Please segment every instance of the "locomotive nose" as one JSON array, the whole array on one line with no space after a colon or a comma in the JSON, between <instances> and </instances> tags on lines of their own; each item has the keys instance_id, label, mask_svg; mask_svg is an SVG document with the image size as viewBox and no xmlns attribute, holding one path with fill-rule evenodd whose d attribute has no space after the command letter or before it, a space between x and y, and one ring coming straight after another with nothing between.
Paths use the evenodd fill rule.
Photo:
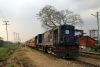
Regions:
<instances>
[{"instance_id":1,"label":"locomotive nose","mask_svg":"<svg viewBox=\"0 0 100 67\"><path fill-rule=\"evenodd\" d=\"M66 41L66 37L64 35L63 40L65 43Z\"/></svg>"},{"instance_id":2,"label":"locomotive nose","mask_svg":"<svg viewBox=\"0 0 100 67\"><path fill-rule=\"evenodd\" d=\"M66 53L66 56L69 57L70 56L69 53Z\"/></svg>"},{"instance_id":3,"label":"locomotive nose","mask_svg":"<svg viewBox=\"0 0 100 67\"><path fill-rule=\"evenodd\" d=\"M71 52L67 52L66 55L68 57L72 56L71 55Z\"/></svg>"}]
</instances>

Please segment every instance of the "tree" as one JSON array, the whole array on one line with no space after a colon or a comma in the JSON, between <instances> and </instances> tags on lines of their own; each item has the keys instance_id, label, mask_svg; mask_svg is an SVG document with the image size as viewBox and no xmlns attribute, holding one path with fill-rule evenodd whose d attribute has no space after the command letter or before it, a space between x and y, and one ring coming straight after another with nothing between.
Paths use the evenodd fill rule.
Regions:
<instances>
[{"instance_id":1,"label":"tree","mask_svg":"<svg viewBox=\"0 0 100 67\"><path fill-rule=\"evenodd\" d=\"M0 40L3 40L2 36L1 38L0 36Z\"/></svg>"},{"instance_id":2,"label":"tree","mask_svg":"<svg viewBox=\"0 0 100 67\"><path fill-rule=\"evenodd\" d=\"M2 37L0 37L0 46L3 46L4 41Z\"/></svg>"},{"instance_id":3,"label":"tree","mask_svg":"<svg viewBox=\"0 0 100 67\"><path fill-rule=\"evenodd\" d=\"M38 19L42 22L42 26L43 28L48 29L54 28L61 25L68 24L73 25L77 25L82 26L83 24L83 22L80 16L80 15L75 14L75 16L72 11L66 10L56 11L58 10L53 7L54 6L47 5L45 7L41 9L39 13L37 15L37 19Z\"/></svg>"}]
</instances>

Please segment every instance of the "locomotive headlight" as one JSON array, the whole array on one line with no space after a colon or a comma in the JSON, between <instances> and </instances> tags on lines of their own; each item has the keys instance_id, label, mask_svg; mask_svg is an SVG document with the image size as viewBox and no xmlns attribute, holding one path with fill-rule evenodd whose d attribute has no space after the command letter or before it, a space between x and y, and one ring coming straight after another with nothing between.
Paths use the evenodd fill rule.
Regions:
<instances>
[{"instance_id":1,"label":"locomotive headlight","mask_svg":"<svg viewBox=\"0 0 100 67\"><path fill-rule=\"evenodd\" d=\"M68 34L69 34L69 30L65 30L65 33Z\"/></svg>"}]
</instances>

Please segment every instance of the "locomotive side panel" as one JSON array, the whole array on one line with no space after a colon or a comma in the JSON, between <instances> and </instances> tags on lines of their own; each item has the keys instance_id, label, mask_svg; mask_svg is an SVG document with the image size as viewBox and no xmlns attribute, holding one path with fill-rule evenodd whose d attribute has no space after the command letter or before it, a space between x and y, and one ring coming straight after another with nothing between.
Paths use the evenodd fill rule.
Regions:
<instances>
[{"instance_id":1,"label":"locomotive side panel","mask_svg":"<svg viewBox=\"0 0 100 67\"><path fill-rule=\"evenodd\" d=\"M50 45L53 45L53 37L52 30L50 30L42 34L42 42L38 44L44 46L48 45L52 46Z\"/></svg>"}]
</instances>

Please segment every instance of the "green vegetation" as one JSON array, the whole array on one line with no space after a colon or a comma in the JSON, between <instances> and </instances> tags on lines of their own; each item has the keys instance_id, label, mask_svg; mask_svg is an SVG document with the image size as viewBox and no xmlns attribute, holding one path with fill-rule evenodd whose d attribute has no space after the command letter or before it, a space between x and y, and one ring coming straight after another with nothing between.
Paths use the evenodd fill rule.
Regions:
<instances>
[{"instance_id":1,"label":"green vegetation","mask_svg":"<svg viewBox=\"0 0 100 67\"><path fill-rule=\"evenodd\" d=\"M19 45L14 44L8 44L10 45L6 44L4 46L0 47L0 53L1 53L10 48L14 48L14 47Z\"/></svg>"},{"instance_id":2,"label":"green vegetation","mask_svg":"<svg viewBox=\"0 0 100 67\"><path fill-rule=\"evenodd\" d=\"M1 47L0 49L0 53L4 52L7 48Z\"/></svg>"},{"instance_id":3,"label":"green vegetation","mask_svg":"<svg viewBox=\"0 0 100 67\"><path fill-rule=\"evenodd\" d=\"M13 63L8 66L9 67L14 67L14 64Z\"/></svg>"},{"instance_id":4,"label":"green vegetation","mask_svg":"<svg viewBox=\"0 0 100 67\"><path fill-rule=\"evenodd\" d=\"M17 57L16 62L16 64L21 64L25 67L29 67L28 66L26 59L27 58L21 57Z\"/></svg>"},{"instance_id":5,"label":"green vegetation","mask_svg":"<svg viewBox=\"0 0 100 67\"><path fill-rule=\"evenodd\" d=\"M100 53L100 45L98 46L97 44L95 47L91 47L91 51L94 52Z\"/></svg>"},{"instance_id":6,"label":"green vegetation","mask_svg":"<svg viewBox=\"0 0 100 67\"><path fill-rule=\"evenodd\" d=\"M4 43L4 41L2 40L0 40L0 47L2 47Z\"/></svg>"},{"instance_id":7,"label":"green vegetation","mask_svg":"<svg viewBox=\"0 0 100 67\"><path fill-rule=\"evenodd\" d=\"M3 38L1 36L0 38L0 47L3 46L4 42Z\"/></svg>"},{"instance_id":8,"label":"green vegetation","mask_svg":"<svg viewBox=\"0 0 100 67\"><path fill-rule=\"evenodd\" d=\"M96 40L96 44L93 48L92 46L90 52L93 52L100 53L100 40L97 42Z\"/></svg>"},{"instance_id":9,"label":"green vegetation","mask_svg":"<svg viewBox=\"0 0 100 67\"><path fill-rule=\"evenodd\" d=\"M2 37L0 37L0 48L3 47L8 47L6 48L10 47L21 44L20 42L15 43L8 41L4 41Z\"/></svg>"},{"instance_id":10,"label":"green vegetation","mask_svg":"<svg viewBox=\"0 0 100 67\"><path fill-rule=\"evenodd\" d=\"M8 59L11 55L12 54L13 54L15 50L19 48L19 46L13 45L11 47L11 44L9 48L1 48L0 59L0 60L4 61Z\"/></svg>"}]
</instances>

